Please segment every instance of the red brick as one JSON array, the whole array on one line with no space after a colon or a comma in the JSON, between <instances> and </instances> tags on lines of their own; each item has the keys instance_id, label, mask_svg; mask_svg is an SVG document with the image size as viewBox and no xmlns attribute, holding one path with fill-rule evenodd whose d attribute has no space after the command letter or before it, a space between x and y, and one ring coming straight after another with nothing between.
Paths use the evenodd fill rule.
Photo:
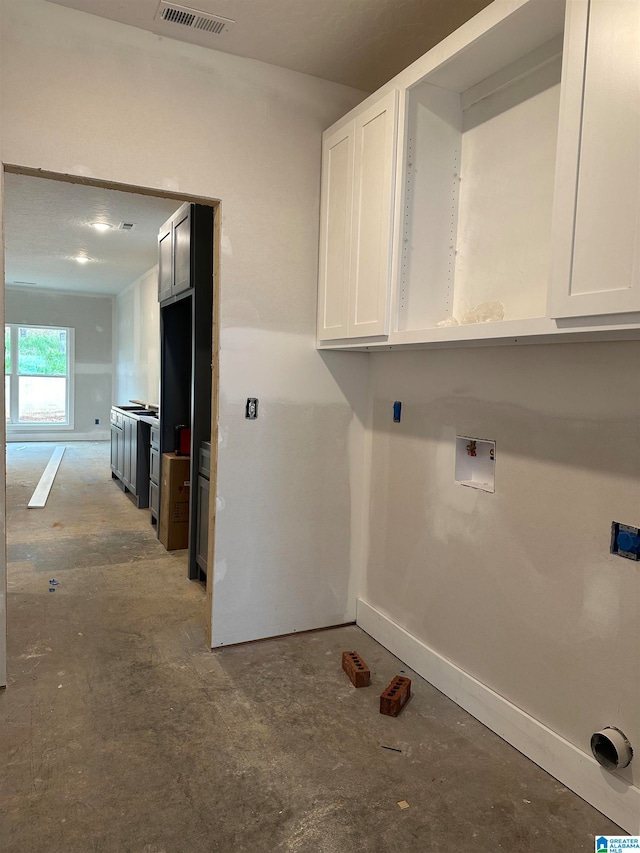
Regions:
<instances>
[{"instance_id":1,"label":"red brick","mask_svg":"<svg viewBox=\"0 0 640 853\"><path fill-rule=\"evenodd\" d=\"M356 651L344 651L342 654L342 667L356 688L365 687L370 684L370 670Z\"/></svg>"},{"instance_id":2,"label":"red brick","mask_svg":"<svg viewBox=\"0 0 640 853\"><path fill-rule=\"evenodd\" d=\"M380 713L395 717L399 714L410 698L411 681L408 677L397 675L390 683L380 696Z\"/></svg>"}]
</instances>

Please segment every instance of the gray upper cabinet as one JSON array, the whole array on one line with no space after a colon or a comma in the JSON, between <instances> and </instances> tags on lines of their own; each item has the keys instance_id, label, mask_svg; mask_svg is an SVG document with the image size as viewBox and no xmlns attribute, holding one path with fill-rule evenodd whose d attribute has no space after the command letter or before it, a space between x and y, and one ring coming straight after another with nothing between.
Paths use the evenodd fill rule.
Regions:
<instances>
[{"instance_id":1,"label":"gray upper cabinet","mask_svg":"<svg viewBox=\"0 0 640 853\"><path fill-rule=\"evenodd\" d=\"M158 300L162 302L191 288L191 204L185 203L176 212L160 229L158 237L159 259L158 290Z\"/></svg>"},{"instance_id":2,"label":"gray upper cabinet","mask_svg":"<svg viewBox=\"0 0 640 853\"><path fill-rule=\"evenodd\" d=\"M191 204L184 204L177 212L173 219L174 278L173 285L173 293L176 294L188 289L191 285Z\"/></svg>"}]
</instances>

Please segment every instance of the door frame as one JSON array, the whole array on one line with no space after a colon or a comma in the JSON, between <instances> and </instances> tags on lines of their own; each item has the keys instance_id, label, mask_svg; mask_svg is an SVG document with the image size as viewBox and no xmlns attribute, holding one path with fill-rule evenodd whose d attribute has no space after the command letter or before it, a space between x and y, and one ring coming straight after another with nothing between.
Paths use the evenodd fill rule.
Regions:
<instances>
[{"instance_id":1,"label":"door frame","mask_svg":"<svg viewBox=\"0 0 640 853\"><path fill-rule=\"evenodd\" d=\"M97 179L69 173L65 174L0 162L0 260L1 270L0 293L0 313L3 327L6 321L5 298L5 253L4 222L5 202L4 173L24 175L52 180L175 200L180 203L191 202L214 207L213 224L213 279L212 352L211 423L211 450L210 479L212 494L216 494L217 455L218 443L219 374L220 254L222 205L220 200L191 194ZM0 408L0 437L2 445L0 464L0 493L5 496L0 511L0 535L3 543L0 555L0 689L7 686L7 566L6 485L6 448L7 440L4 393ZM207 641L211 647L212 625L213 572L215 546L215 499L209 502L209 515L205 627Z\"/></svg>"}]
</instances>

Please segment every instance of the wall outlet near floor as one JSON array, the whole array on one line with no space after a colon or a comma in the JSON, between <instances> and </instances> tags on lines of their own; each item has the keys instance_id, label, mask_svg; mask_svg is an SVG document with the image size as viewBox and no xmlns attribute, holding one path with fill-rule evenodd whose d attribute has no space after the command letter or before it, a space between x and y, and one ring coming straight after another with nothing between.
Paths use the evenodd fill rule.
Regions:
<instances>
[{"instance_id":1,"label":"wall outlet near floor","mask_svg":"<svg viewBox=\"0 0 640 853\"><path fill-rule=\"evenodd\" d=\"M95 420L95 425L99 425L100 421L99 417L98 419L97 417Z\"/></svg>"}]
</instances>

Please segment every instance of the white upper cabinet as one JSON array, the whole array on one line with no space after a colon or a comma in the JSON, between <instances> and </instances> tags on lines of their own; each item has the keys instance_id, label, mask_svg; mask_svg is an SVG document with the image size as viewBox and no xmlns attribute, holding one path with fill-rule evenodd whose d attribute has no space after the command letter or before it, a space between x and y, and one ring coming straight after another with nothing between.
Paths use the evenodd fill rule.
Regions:
<instances>
[{"instance_id":1,"label":"white upper cabinet","mask_svg":"<svg viewBox=\"0 0 640 853\"><path fill-rule=\"evenodd\" d=\"M388 334L394 188L395 152L397 129L397 92L393 90L355 118L355 163L349 317L348 337L382 335Z\"/></svg>"},{"instance_id":2,"label":"white upper cabinet","mask_svg":"<svg viewBox=\"0 0 640 853\"><path fill-rule=\"evenodd\" d=\"M359 337L379 336L388 334L397 118L397 92L393 90L359 112L347 123L325 134L323 145L322 196L320 246L318 320L318 339L323 341Z\"/></svg>"},{"instance_id":3,"label":"white upper cabinet","mask_svg":"<svg viewBox=\"0 0 640 853\"><path fill-rule=\"evenodd\" d=\"M327 132L324 137L318 339L320 348L357 348L433 346L481 342L550 342L578 335L589 340L640 337L640 0L497 0L414 63Z\"/></svg>"},{"instance_id":4,"label":"white upper cabinet","mask_svg":"<svg viewBox=\"0 0 640 853\"><path fill-rule=\"evenodd\" d=\"M568 61L561 115L561 133L558 150L558 173L554 227L556 248L552 272L549 303L551 317L558 318L617 314L640 311L640 4L636 0L574 0L569 4L565 42L565 54Z\"/></svg>"},{"instance_id":5,"label":"white upper cabinet","mask_svg":"<svg viewBox=\"0 0 640 853\"><path fill-rule=\"evenodd\" d=\"M321 341L344 338L348 336L348 312L353 196L353 163L355 124L353 120L338 130L325 136L323 146L322 193L319 270L318 337Z\"/></svg>"}]
</instances>

